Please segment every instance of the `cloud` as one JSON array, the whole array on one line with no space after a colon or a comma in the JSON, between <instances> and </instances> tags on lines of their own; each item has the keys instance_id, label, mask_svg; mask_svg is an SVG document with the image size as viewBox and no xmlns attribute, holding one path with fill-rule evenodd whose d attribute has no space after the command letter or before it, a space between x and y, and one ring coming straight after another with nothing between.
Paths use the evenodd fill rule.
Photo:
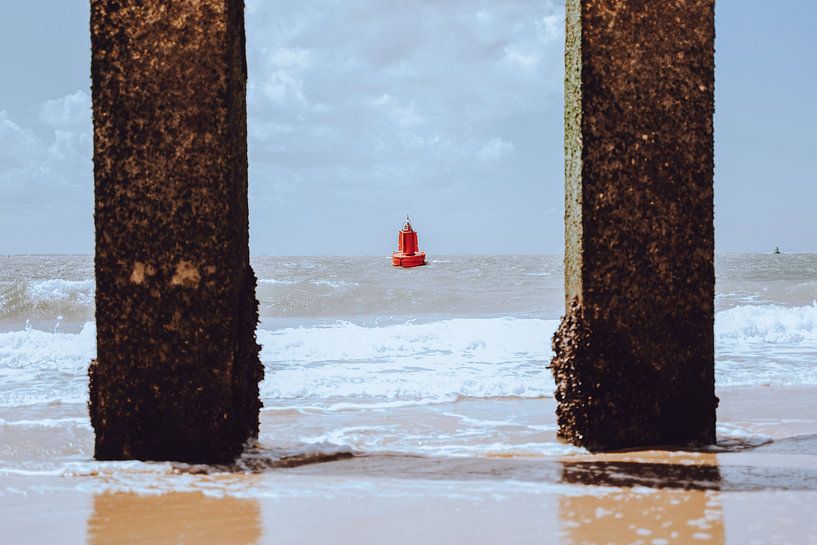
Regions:
<instances>
[{"instance_id":1,"label":"cloud","mask_svg":"<svg viewBox=\"0 0 817 545\"><path fill-rule=\"evenodd\" d=\"M534 121L550 103L560 101L562 65L561 27L554 22L563 18L563 6L553 2L511 0L504 2L453 0L443 2L398 1L385 3L366 0L326 1L305 4L279 0L247 2L247 34L250 94L248 100L252 160L266 161L278 178L297 168L348 168L371 180L377 163L412 163L415 168L429 171L424 178L434 184L431 170L439 172L441 159L452 169L478 154L486 162L511 150L499 140L484 149L474 142L491 141L499 125L523 115ZM337 184L329 172L304 182L312 186ZM420 148L452 151L448 158L415 155Z\"/></svg>"},{"instance_id":2,"label":"cloud","mask_svg":"<svg viewBox=\"0 0 817 545\"><path fill-rule=\"evenodd\" d=\"M537 0L448 0L439 3L420 0L324 0L302 3L280 0L248 0L246 21L249 82L248 106L251 214L256 219L254 240L269 239L266 233L300 228L302 236L331 220L365 223L372 213L405 212L406 202L431 203L445 211L496 201L496 187L541 184L544 157L521 143L544 140L540 135L560 108L563 71L563 6L557 2ZM321 241L306 240L305 245L320 248ZM269 246L267 251L300 251ZM513 164L502 160L512 153L516 156Z\"/></svg>"},{"instance_id":3,"label":"cloud","mask_svg":"<svg viewBox=\"0 0 817 545\"><path fill-rule=\"evenodd\" d=\"M480 148L476 155L479 160L487 162L497 161L515 149L515 145L500 138L493 138Z\"/></svg>"},{"instance_id":4,"label":"cloud","mask_svg":"<svg viewBox=\"0 0 817 545\"><path fill-rule=\"evenodd\" d=\"M373 107L381 110L392 120L402 127L417 125L425 120L417 113L416 102L412 100L406 104L401 104L401 101L388 93L385 93L377 98L369 101Z\"/></svg>"},{"instance_id":5,"label":"cloud","mask_svg":"<svg viewBox=\"0 0 817 545\"><path fill-rule=\"evenodd\" d=\"M306 106L307 102L304 92L302 74L309 66L309 51L297 48L276 47L270 50L264 49L259 53L262 60L262 68L259 72L258 77L251 82L251 100L258 97L254 94L256 89L260 90L261 98L269 101L274 105L282 107L296 105Z\"/></svg>"},{"instance_id":6,"label":"cloud","mask_svg":"<svg viewBox=\"0 0 817 545\"><path fill-rule=\"evenodd\" d=\"M564 12L552 6L551 9L536 22L537 29L539 36L541 42L550 44L555 43L563 43L565 27Z\"/></svg>"},{"instance_id":7,"label":"cloud","mask_svg":"<svg viewBox=\"0 0 817 545\"><path fill-rule=\"evenodd\" d=\"M533 52L524 52L512 47L506 47L505 52L505 60L510 63L519 67L531 73L535 71L540 60L540 56Z\"/></svg>"},{"instance_id":8,"label":"cloud","mask_svg":"<svg viewBox=\"0 0 817 545\"><path fill-rule=\"evenodd\" d=\"M490 203L516 194L530 202L533 193L515 190L539 185L543 174L542 134L560 108L563 67L563 5L550 0L392 0L318 0L307 2L284 0L247 0L248 120L251 211L254 241L272 241L260 251L279 252L324 251L325 229L344 223L358 225L360 237L371 239L372 217L404 214L408 203L437 208L441 216ZM91 98L83 89L27 106L36 116L28 119L0 112L0 208L34 210L43 215L58 207L89 217L93 192ZM279 247L275 233L296 232L290 247Z\"/></svg>"},{"instance_id":9,"label":"cloud","mask_svg":"<svg viewBox=\"0 0 817 545\"><path fill-rule=\"evenodd\" d=\"M86 92L80 90L56 99L48 100L41 104L38 110L38 118L41 122L54 129L86 129L91 121L91 98Z\"/></svg>"},{"instance_id":10,"label":"cloud","mask_svg":"<svg viewBox=\"0 0 817 545\"><path fill-rule=\"evenodd\" d=\"M70 206L72 202L88 203L93 192L90 99L82 90L59 98L44 101L37 110L39 120L53 129L50 140L37 137L32 130L24 127L12 120L6 111L0 111L0 208L36 211L59 205Z\"/></svg>"},{"instance_id":11,"label":"cloud","mask_svg":"<svg viewBox=\"0 0 817 545\"><path fill-rule=\"evenodd\" d=\"M39 157L41 144L35 135L29 130L23 128L13 121L5 110L0 110L0 175L19 169L24 169Z\"/></svg>"}]
</instances>

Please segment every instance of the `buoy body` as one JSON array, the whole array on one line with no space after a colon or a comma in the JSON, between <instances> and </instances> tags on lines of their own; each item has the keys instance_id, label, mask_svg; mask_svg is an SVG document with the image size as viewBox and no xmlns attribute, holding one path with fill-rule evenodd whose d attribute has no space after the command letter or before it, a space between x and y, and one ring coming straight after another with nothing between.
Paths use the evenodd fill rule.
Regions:
<instances>
[{"instance_id":1,"label":"buoy body","mask_svg":"<svg viewBox=\"0 0 817 545\"><path fill-rule=\"evenodd\" d=\"M425 253L423 252L416 253L415 255L409 256L396 252L392 256L392 263L394 266L407 268L425 265Z\"/></svg>"},{"instance_id":2,"label":"buoy body","mask_svg":"<svg viewBox=\"0 0 817 545\"><path fill-rule=\"evenodd\" d=\"M425 253L419 251L418 238L417 232L412 229L408 216L405 225L398 233L398 251L392 254L392 263L394 266L407 268L425 265Z\"/></svg>"}]
</instances>

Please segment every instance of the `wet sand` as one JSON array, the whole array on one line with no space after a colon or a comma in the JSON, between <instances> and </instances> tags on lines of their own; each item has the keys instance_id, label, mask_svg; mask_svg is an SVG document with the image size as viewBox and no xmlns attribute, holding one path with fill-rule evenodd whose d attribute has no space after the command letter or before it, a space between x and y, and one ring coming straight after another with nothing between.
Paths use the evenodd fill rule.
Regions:
<instances>
[{"instance_id":1,"label":"wet sand","mask_svg":"<svg viewBox=\"0 0 817 545\"><path fill-rule=\"evenodd\" d=\"M163 464L89 464L76 474L8 473L0 475L0 505L5 543L173 544L328 543L452 544L541 543L582 544L600 543L659 545L678 543L817 543L817 388L756 387L720 390L720 446L707 452L656 450L591 455L581 452L551 456L517 454L482 457L422 456L383 452L336 456L323 464L307 457L283 462L262 447L242 471ZM469 406L467 402L455 403L458 413L486 411L531 412L552 423L552 399ZM262 445L273 445L272 435L285 416L265 412ZM85 453L87 437L78 437L79 449ZM46 447L37 456L49 456ZM495 414L499 420L511 415Z\"/></svg>"},{"instance_id":2,"label":"wet sand","mask_svg":"<svg viewBox=\"0 0 817 545\"><path fill-rule=\"evenodd\" d=\"M635 488L576 489L528 491L495 491L420 481L407 488L388 482L359 481L356 494L340 498L327 491L327 496L260 498L209 497L200 492L141 495L129 493L105 493L90 497L81 492L49 494L3 506L5 543L174 544L328 543L471 544L522 543L622 544L723 543L814 543L817 532L816 491L786 491L726 492L699 490ZM315 478L302 478L308 487Z\"/></svg>"}]
</instances>

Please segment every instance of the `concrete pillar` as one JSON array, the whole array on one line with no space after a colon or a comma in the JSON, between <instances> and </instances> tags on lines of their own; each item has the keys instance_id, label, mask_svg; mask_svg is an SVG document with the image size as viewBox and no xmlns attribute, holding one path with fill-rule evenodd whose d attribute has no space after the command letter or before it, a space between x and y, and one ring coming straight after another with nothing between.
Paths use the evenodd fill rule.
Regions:
<instances>
[{"instance_id":1,"label":"concrete pillar","mask_svg":"<svg viewBox=\"0 0 817 545\"><path fill-rule=\"evenodd\" d=\"M695 445L715 442L714 337L713 120L714 102L714 0L567 0L565 115L566 190L566 278L567 312L554 339L553 371L557 385L559 435L578 445L600 450L662 444Z\"/></svg>"},{"instance_id":2,"label":"concrete pillar","mask_svg":"<svg viewBox=\"0 0 817 545\"><path fill-rule=\"evenodd\" d=\"M91 19L96 245L96 311L98 354L90 369L90 414L96 437L96 459L142 459L199 462L230 462L258 431L258 383L264 376L254 332L258 317L254 274L249 264L246 133L246 67L242 0L91 0Z\"/></svg>"}]
</instances>

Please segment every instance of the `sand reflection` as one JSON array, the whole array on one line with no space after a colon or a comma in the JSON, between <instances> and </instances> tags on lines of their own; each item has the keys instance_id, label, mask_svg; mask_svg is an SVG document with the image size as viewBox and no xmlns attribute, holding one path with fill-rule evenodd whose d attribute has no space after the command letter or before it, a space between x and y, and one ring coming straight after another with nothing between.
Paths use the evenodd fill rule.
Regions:
<instances>
[{"instance_id":1,"label":"sand reflection","mask_svg":"<svg viewBox=\"0 0 817 545\"><path fill-rule=\"evenodd\" d=\"M596 485L616 488L598 488L586 495L560 496L559 503L561 541L563 545L602 544L663 545L697 543L724 543L725 538L722 507L719 489L720 477L716 455L705 453L672 453L651 452L595 456L563 462L563 481L575 484Z\"/></svg>"},{"instance_id":2,"label":"sand reflection","mask_svg":"<svg viewBox=\"0 0 817 545\"><path fill-rule=\"evenodd\" d=\"M195 545L248 545L258 543L261 537L261 521L259 503L253 499L215 498L196 493L171 493L155 496L142 496L130 493L101 494L94 498L93 512L88 522L88 544L93 545L107 545L141 543L155 545L176 544Z\"/></svg>"}]
</instances>

